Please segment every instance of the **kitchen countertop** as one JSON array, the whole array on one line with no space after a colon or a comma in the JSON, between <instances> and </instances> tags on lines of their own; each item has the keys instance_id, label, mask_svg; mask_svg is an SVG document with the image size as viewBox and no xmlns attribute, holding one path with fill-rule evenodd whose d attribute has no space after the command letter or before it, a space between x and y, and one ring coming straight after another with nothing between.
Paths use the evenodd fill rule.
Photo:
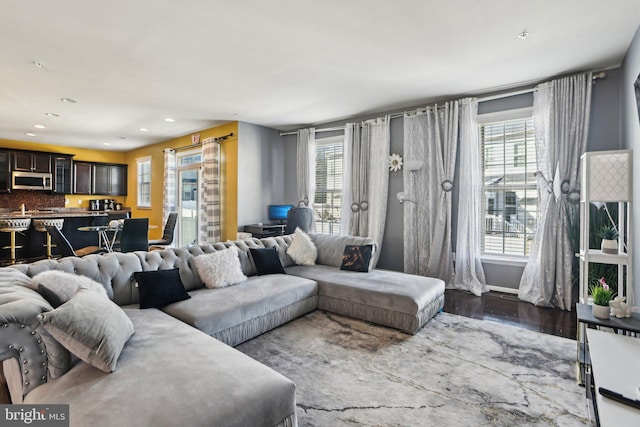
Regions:
<instances>
[{"instance_id":1,"label":"kitchen countertop","mask_svg":"<svg viewBox=\"0 0 640 427\"><path fill-rule=\"evenodd\" d=\"M26 210L24 217L20 211L0 210L0 219L25 218L66 218L75 217L98 216L107 216L109 212L105 211L92 211L81 209L69 209L62 208L54 210L52 209L34 210Z\"/></svg>"}]
</instances>

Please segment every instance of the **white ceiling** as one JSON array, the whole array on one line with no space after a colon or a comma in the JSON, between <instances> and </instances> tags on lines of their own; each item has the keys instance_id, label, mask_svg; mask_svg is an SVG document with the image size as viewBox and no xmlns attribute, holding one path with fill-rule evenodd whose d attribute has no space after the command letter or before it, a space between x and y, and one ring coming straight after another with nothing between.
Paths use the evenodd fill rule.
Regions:
<instances>
[{"instance_id":1,"label":"white ceiling","mask_svg":"<svg viewBox=\"0 0 640 427\"><path fill-rule=\"evenodd\" d=\"M112 150L128 150L237 120L285 130L366 114L417 105L438 99L490 91L535 82L560 74L619 66L640 22L640 0L347 0L235 0L113 0L98 2L82 0L0 0L0 138ZM523 41L516 36L525 30L531 34ZM76 104L62 103L61 97L76 99ZM57 118L46 117L47 111L61 115ZM46 129L33 129L34 124L46 125ZM163 121L165 117L175 118L174 124Z\"/></svg>"}]
</instances>

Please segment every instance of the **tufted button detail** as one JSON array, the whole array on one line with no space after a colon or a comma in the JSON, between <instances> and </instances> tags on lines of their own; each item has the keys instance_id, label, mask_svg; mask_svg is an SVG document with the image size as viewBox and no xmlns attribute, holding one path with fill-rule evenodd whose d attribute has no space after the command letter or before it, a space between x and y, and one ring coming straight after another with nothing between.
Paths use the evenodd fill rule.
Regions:
<instances>
[{"instance_id":1,"label":"tufted button detail","mask_svg":"<svg viewBox=\"0 0 640 427\"><path fill-rule=\"evenodd\" d=\"M31 331L31 335L35 335L36 332L35 331Z\"/></svg>"},{"instance_id":2,"label":"tufted button detail","mask_svg":"<svg viewBox=\"0 0 640 427\"><path fill-rule=\"evenodd\" d=\"M23 383L27 386L31 384L30 383L29 381L25 381L25 383Z\"/></svg>"},{"instance_id":3,"label":"tufted button detail","mask_svg":"<svg viewBox=\"0 0 640 427\"><path fill-rule=\"evenodd\" d=\"M41 366L45 367L46 366L46 362L42 362Z\"/></svg>"},{"instance_id":4,"label":"tufted button detail","mask_svg":"<svg viewBox=\"0 0 640 427\"><path fill-rule=\"evenodd\" d=\"M44 354L45 352L46 351L42 350L41 349L40 354Z\"/></svg>"},{"instance_id":5,"label":"tufted button detail","mask_svg":"<svg viewBox=\"0 0 640 427\"><path fill-rule=\"evenodd\" d=\"M43 375L41 378L42 380L46 380L46 376Z\"/></svg>"},{"instance_id":6,"label":"tufted button detail","mask_svg":"<svg viewBox=\"0 0 640 427\"><path fill-rule=\"evenodd\" d=\"M24 372L24 374L28 374L29 372L29 370L25 369Z\"/></svg>"},{"instance_id":7,"label":"tufted button detail","mask_svg":"<svg viewBox=\"0 0 640 427\"><path fill-rule=\"evenodd\" d=\"M23 324L19 326L22 328L23 328L26 326Z\"/></svg>"},{"instance_id":8,"label":"tufted button detail","mask_svg":"<svg viewBox=\"0 0 640 427\"><path fill-rule=\"evenodd\" d=\"M6 329L9 325L8 324L4 324L4 326Z\"/></svg>"},{"instance_id":9,"label":"tufted button detail","mask_svg":"<svg viewBox=\"0 0 640 427\"><path fill-rule=\"evenodd\" d=\"M24 352L24 348L20 348L19 350L20 352Z\"/></svg>"},{"instance_id":10,"label":"tufted button detail","mask_svg":"<svg viewBox=\"0 0 640 427\"><path fill-rule=\"evenodd\" d=\"M43 341L40 339L38 339L37 342L39 344Z\"/></svg>"},{"instance_id":11,"label":"tufted button detail","mask_svg":"<svg viewBox=\"0 0 640 427\"><path fill-rule=\"evenodd\" d=\"M8 346L9 350L11 350L15 347L12 345L10 345Z\"/></svg>"},{"instance_id":12,"label":"tufted button detail","mask_svg":"<svg viewBox=\"0 0 640 427\"><path fill-rule=\"evenodd\" d=\"M28 362L29 361L25 359L24 361L23 359L23 363L25 366Z\"/></svg>"}]
</instances>

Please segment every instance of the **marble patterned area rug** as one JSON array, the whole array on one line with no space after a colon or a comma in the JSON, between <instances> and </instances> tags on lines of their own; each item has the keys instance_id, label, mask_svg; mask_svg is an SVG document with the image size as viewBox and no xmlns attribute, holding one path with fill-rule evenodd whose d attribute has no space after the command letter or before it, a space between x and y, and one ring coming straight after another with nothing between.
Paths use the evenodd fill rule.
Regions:
<instances>
[{"instance_id":1,"label":"marble patterned area rug","mask_svg":"<svg viewBox=\"0 0 640 427\"><path fill-rule=\"evenodd\" d=\"M571 340L487 321L483 321L440 312L413 337L394 330L322 311L316 311L236 347L241 351L293 380L297 387L297 412L299 425L324 427L349 426L575 426L592 425L584 389L577 384L574 365L577 345Z\"/></svg>"}]
</instances>

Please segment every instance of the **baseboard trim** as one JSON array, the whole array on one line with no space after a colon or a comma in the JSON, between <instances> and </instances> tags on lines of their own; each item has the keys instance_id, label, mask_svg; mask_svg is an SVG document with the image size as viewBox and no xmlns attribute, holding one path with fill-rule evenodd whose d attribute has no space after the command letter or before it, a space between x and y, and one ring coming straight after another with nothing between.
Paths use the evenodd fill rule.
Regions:
<instances>
[{"instance_id":1,"label":"baseboard trim","mask_svg":"<svg viewBox=\"0 0 640 427\"><path fill-rule=\"evenodd\" d=\"M505 293L513 294L517 295L518 293L518 289L504 287L491 285L487 285L488 289L491 291L495 291Z\"/></svg>"}]
</instances>

